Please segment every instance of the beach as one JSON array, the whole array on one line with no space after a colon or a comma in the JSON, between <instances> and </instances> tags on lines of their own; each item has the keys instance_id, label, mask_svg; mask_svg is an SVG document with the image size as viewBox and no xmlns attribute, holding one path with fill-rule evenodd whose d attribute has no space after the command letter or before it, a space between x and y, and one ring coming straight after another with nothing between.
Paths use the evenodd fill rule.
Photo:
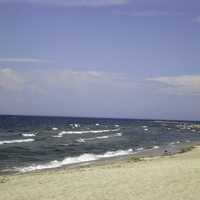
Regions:
<instances>
[{"instance_id":1,"label":"beach","mask_svg":"<svg viewBox=\"0 0 200 200\"><path fill-rule=\"evenodd\" d=\"M137 159L134 156L130 156L125 159L119 160L112 160L95 165L83 166L73 169L65 168L12 175L5 175L0 177L0 200L56 200L77 200L129 200L135 199L142 200L179 200L184 199L191 200L199 200L200 192L200 146L197 146L190 151L183 153L179 153L175 155L165 156L148 157Z\"/></svg>"}]
</instances>

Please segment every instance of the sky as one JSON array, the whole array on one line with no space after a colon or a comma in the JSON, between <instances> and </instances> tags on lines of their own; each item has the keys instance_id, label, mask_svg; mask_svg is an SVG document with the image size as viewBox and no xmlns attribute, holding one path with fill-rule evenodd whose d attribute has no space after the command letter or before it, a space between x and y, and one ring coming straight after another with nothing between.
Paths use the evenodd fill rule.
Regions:
<instances>
[{"instance_id":1,"label":"sky","mask_svg":"<svg viewBox=\"0 0 200 200\"><path fill-rule=\"evenodd\" d=\"M200 120L200 42L199 38L200 32L200 2L196 0L72 0L0 0L0 114L45 115L129 118L168 119Z\"/></svg>"}]
</instances>

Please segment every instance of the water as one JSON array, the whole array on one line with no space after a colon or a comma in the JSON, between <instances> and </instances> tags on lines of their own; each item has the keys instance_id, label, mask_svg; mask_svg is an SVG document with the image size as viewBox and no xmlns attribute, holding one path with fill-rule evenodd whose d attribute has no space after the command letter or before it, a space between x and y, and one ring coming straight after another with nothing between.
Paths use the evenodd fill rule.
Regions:
<instances>
[{"instance_id":1,"label":"water","mask_svg":"<svg viewBox=\"0 0 200 200\"><path fill-rule=\"evenodd\" d=\"M52 117L11 116L0 116L0 171L11 170L24 172L33 170L59 167L65 165L87 161L98 160L104 158L130 154L138 151L142 151L149 147L156 148L163 145L169 144L174 145L185 142L200 141L200 129L197 122L169 121L140 120L116 119L86 118Z\"/></svg>"}]
</instances>

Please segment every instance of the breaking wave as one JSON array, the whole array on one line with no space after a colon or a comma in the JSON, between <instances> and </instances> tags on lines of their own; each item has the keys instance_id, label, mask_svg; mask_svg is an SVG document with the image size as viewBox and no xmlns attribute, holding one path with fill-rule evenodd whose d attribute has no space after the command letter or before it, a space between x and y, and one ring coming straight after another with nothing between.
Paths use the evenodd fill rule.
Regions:
<instances>
[{"instance_id":1,"label":"breaking wave","mask_svg":"<svg viewBox=\"0 0 200 200\"><path fill-rule=\"evenodd\" d=\"M92 138L81 138L75 141L83 143L87 142L85 141L90 141L98 139L106 139L114 137L121 137L122 135L122 133L116 133L116 134L101 136L100 136Z\"/></svg>"},{"instance_id":2,"label":"breaking wave","mask_svg":"<svg viewBox=\"0 0 200 200\"><path fill-rule=\"evenodd\" d=\"M32 134L34 133L30 134L25 133L21 135L24 137L35 137L36 135L37 134Z\"/></svg>"},{"instance_id":3,"label":"breaking wave","mask_svg":"<svg viewBox=\"0 0 200 200\"><path fill-rule=\"evenodd\" d=\"M29 167L13 168L17 171L22 172L28 172L37 170L48 169L56 168L61 167L65 165L74 164L79 163L92 161L99 160L105 158L117 157L118 156L128 155L134 152L133 151L132 149L129 149L127 150L109 151L103 154L98 154L100 155L94 154L90 154L86 153L76 157L68 157L61 161L59 161L55 160L45 164L28 166Z\"/></svg>"},{"instance_id":4,"label":"breaking wave","mask_svg":"<svg viewBox=\"0 0 200 200\"><path fill-rule=\"evenodd\" d=\"M78 131L63 131L58 134L59 135L55 135L52 137L61 137L66 134L79 134L82 135L80 134L93 133L101 133L112 132L121 130L119 129L109 129L111 130L107 129L105 130L92 130Z\"/></svg>"}]
</instances>

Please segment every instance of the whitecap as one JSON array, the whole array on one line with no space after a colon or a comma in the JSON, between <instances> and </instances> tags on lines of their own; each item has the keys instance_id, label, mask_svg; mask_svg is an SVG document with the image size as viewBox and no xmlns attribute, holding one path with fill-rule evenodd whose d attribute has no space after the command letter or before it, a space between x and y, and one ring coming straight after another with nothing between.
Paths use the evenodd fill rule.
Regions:
<instances>
[{"instance_id":1,"label":"whitecap","mask_svg":"<svg viewBox=\"0 0 200 200\"><path fill-rule=\"evenodd\" d=\"M35 141L33 140L35 139L21 139L17 140L10 140L0 141L0 145L6 144L17 143L31 142Z\"/></svg>"},{"instance_id":2,"label":"whitecap","mask_svg":"<svg viewBox=\"0 0 200 200\"><path fill-rule=\"evenodd\" d=\"M80 124L74 124L75 129L76 128L80 127Z\"/></svg>"},{"instance_id":3,"label":"whitecap","mask_svg":"<svg viewBox=\"0 0 200 200\"><path fill-rule=\"evenodd\" d=\"M35 134L31 133L33 134L23 133L22 136L25 137L35 137L37 135Z\"/></svg>"},{"instance_id":4,"label":"whitecap","mask_svg":"<svg viewBox=\"0 0 200 200\"><path fill-rule=\"evenodd\" d=\"M108 136L101 136L94 138L95 139L106 139L110 137Z\"/></svg>"},{"instance_id":5,"label":"whitecap","mask_svg":"<svg viewBox=\"0 0 200 200\"><path fill-rule=\"evenodd\" d=\"M106 139L114 137L121 137L122 135L122 133L118 133L114 134L108 135L93 137L91 138L81 138L75 141L83 143L84 141L84 144L87 140L88 141L99 139Z\"/></svg>"},{"instance_id":6,"label":"whitecap","mask_svg":"<svg viewBox=\"0 0 200 200\"><path fill-rule=\"evenodd\" d=\"M113 135L116 136L121 137L122 135L122 133L117 133Z\"/></svg>"},{"instance_id":7,"label":"whitecap","mask_svg":"<svg viewBox=\"0 0 200 200\"><path fill-rule=\"evenodd\" d=\"M75 141L82 143L85 143L85 139L81 138Z\"/></svg>"},{"instance_id":8,"label":"whitecap","mask_svg":"<svg viewBox=\"0 0 200 200\"><path fill-rule=\"evenodd\" d=\"M66 134L78 134L82 135L80 134L93 133L100 133L111 132L118 131L121 129L113 129L109 130L91 130L77 131L64 131L60 132L57 136L61 137Z\"/></svg>"},{"instance_id":9,"label":"whitecap","mask_svg":"<svg viewBox=\"0 0 200 200\"><path fill-rule=\"evenodd\" d=\"M109 151L103 154L92 154L86 153L76 157L68 157L61 161L59 161L55 160L45 164L35 165L27 166L29 167L13 168L17 171L24 172L28 172L36 170L48 169L61 167L65 165L74 164L79 163L92 161L99 160L104 158L108 158L120 156L132 154L133 152L132 148L127 150Z\"/></svg>"},{"instance_id":10,"label":"whitecap","mask_svg":"<svg viewBox=\"0 0 200 200\"><path fill-rule=\"evenodd\" d=\"M59 129L55 127L53 127L53 128L51 129L55 131Z\"/></svg>"}]
</instances>

